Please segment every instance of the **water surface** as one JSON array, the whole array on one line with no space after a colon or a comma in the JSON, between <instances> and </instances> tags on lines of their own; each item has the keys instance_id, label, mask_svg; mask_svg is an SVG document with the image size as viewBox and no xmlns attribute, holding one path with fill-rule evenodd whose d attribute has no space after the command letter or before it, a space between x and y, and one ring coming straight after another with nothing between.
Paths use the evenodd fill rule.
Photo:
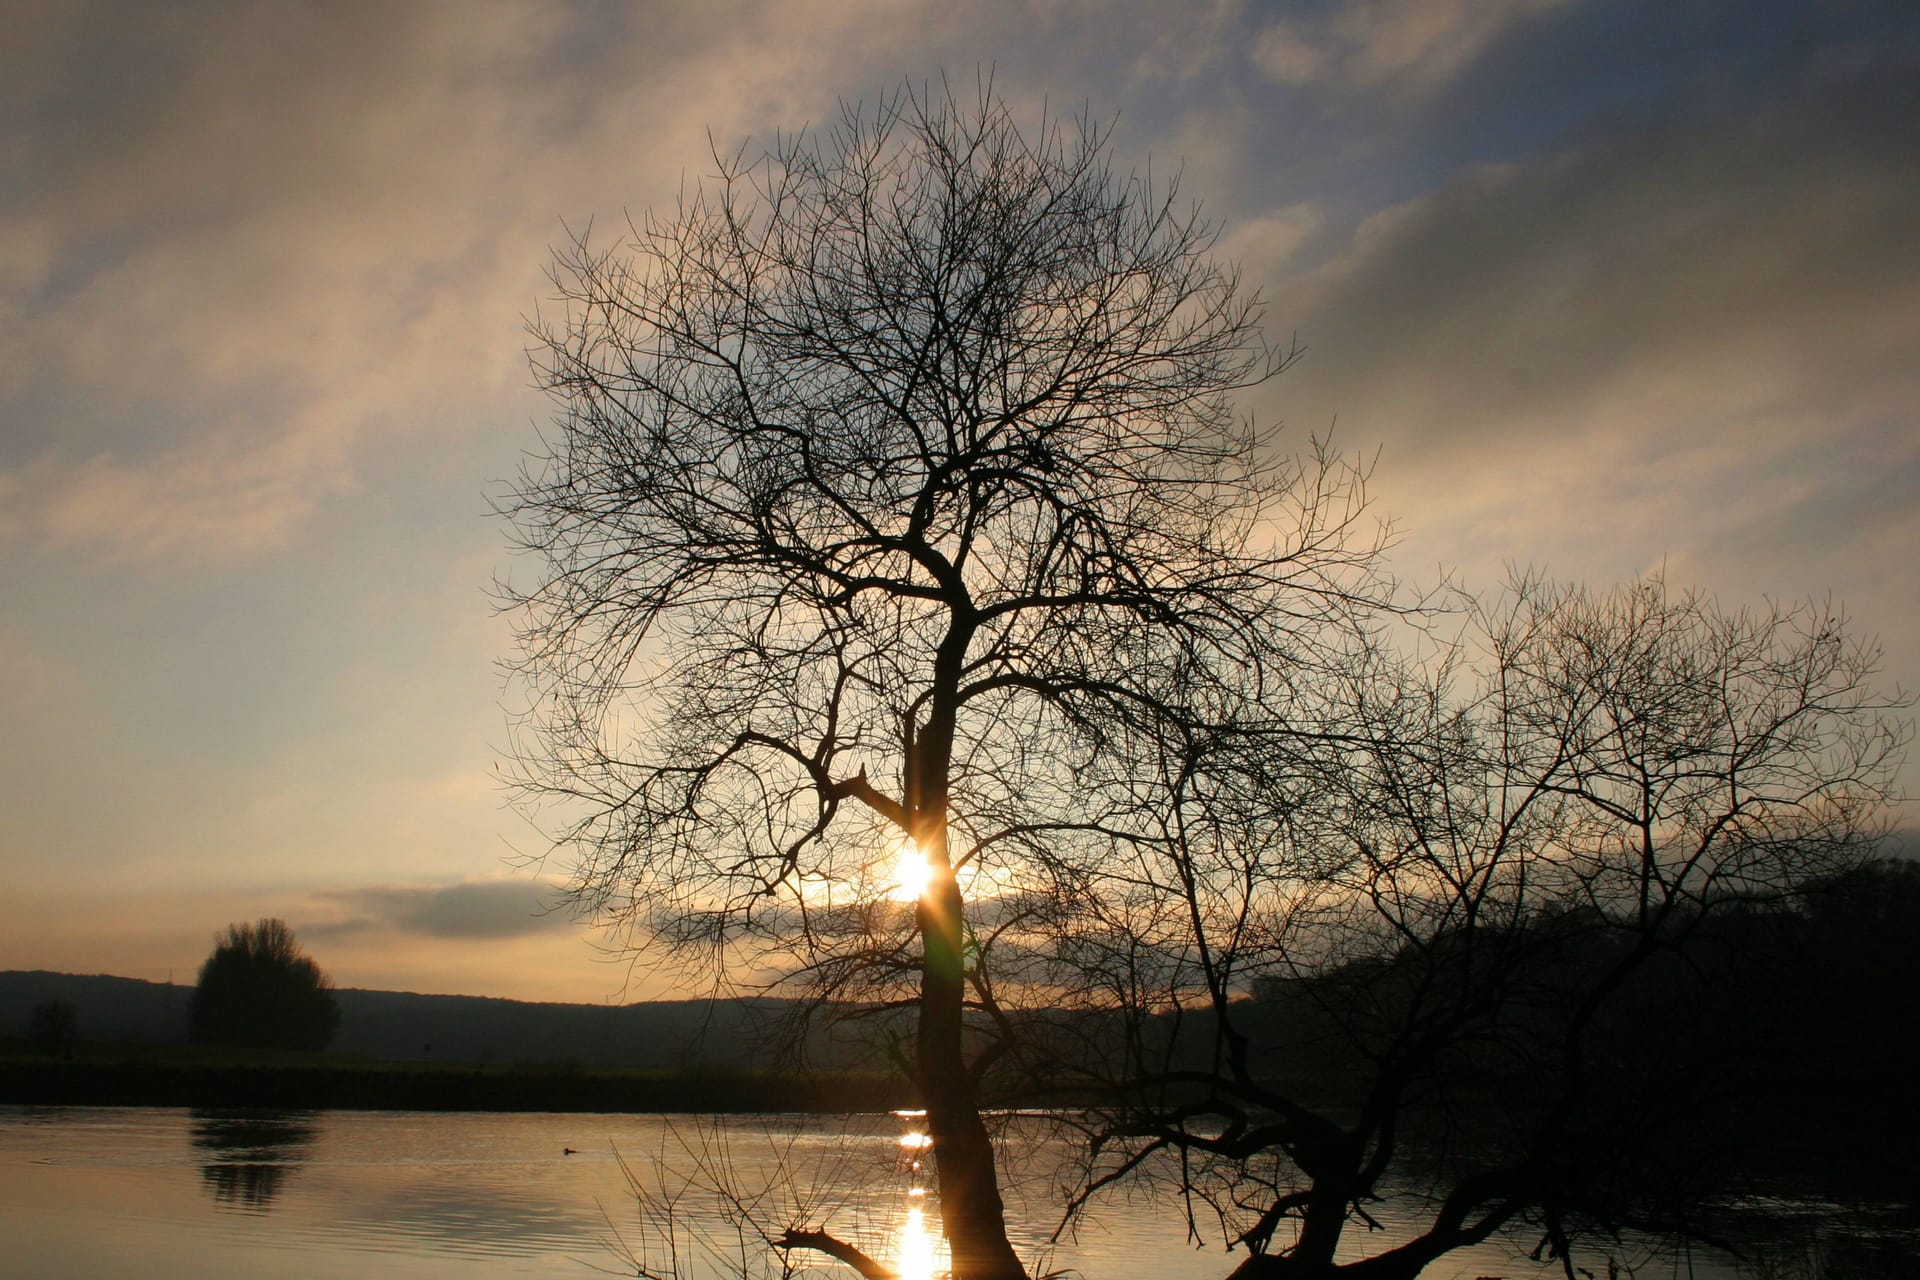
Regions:
<instances>
[{"instance_id":1,"label":"water surface","mask_svg":"<svg viewBox=\"0 0 1920 1280\"><path fill-rule=\"evenodd\" d=\"M0 1276L12 1280L95 1280L106 1275L171 1280L369 1280L433 1280L662 1274L676 1266L684 1280L780 1272L759 1231L825 1226L918 1280L945 1265L913 1116L691 1118L569 1113L209 1113L162 1109L0 1109ZM1072 1268L1091 1280L1152 1276L1175 1280L1222 1280L1242 1256L1190 1244L1179 1204L1148 1193L1106 1202L1067 1241L1047 1244L1056 1217L1046 1171L1063 1149L1035 1140L1009 1190L1009 1214L1025 1257L1041 1269ZM1809 1225L1748 1268L1711 1253L1656 1258L1629 1240L1617 1251L1644 1278L1689 1275L1715 1280L1758 1274L1819 1275L1821 1205L1785 1199L1761 1208L1766 1222ZM1501 1241L1448 1257L1426 1272L1435 1280L1563 1274L1528 1262L1517 1243ZM821 1276L853 1273L816 1255L793 1255L804 1270ZM1370 1252L1409 1227L1386 1214L1386 1236L1352 1240Z\"/></svg>"}]
</instances>

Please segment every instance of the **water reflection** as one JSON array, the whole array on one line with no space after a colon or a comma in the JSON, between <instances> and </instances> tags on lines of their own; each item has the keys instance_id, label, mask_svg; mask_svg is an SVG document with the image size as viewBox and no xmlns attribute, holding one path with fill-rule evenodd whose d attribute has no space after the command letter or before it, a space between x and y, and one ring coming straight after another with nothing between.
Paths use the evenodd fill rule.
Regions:
<instances>
[{"instance_id":1,"label":"water reflection","mask_svg":"<svg viewBox=\"0 0 1920 1280\"><path fill-rule=\"evenodd\" d=\"M933 1280L944 1242L938 1227L929 1228L926 1209L930 1202L927 1183L927 1165L931 1159L932 1139L921 1126L925 1112L895 1113L908 1121L908 1130L899 1137L899 1171L905 1175L905 1207L895 1239L895 1268L900 1280Z\"/></svg>"},{"instance_id":2,"label":"water reflection","mask_svg":"<svg viewBox=\"0 0 1920 1280\"><path fill-rule=\"evenodd\" d=\"M740 1204L751 1204L771 1225L820 1225L857 1244L909 1280L936 1280L951 1263L941 1235L934 1153L916 1136L927 1129L923 1117L724 1117L699 1130L658 1117L471 1113L278 1113L98 1108L46 1112L0 1106L0 1277L71 1280L120 1275L148 1280L261 1280L268 1277L379 1275L384 1280L499 1280L605 1274L617 1268L608 1233L620 1233L659 1270L676 1246L688 1280L747 1275L777 1280L787 1259L741 1231ZM1631 1234L1597 1243L1583 1262L1604 1277L1607 1255L1653 1258L1635 1274L1701 1280L1920 1280L1920 1218L1910 1206L1817 1198L1808 1192L1728 1201L1713 1234L1738 1245L1745 1260L1702 1247L1676 1257ZM1068 1266L1087 1276L1220 1280L1239 1257L1191 1245L1181 1204L1153 1191L1099 1205L1079 1238L1069 1238L1037 1273ZM1021 1179L1009 1184L1009 1217L1024 1257L1037 1256L1057 1205L1052 1170L1076 1152L1034 1121ZM1474 1245L1431 1269L1433 1275L1543 1280L1562 1275L1559 1264L1528 1260L1531 1236ZM632 1149L647 1186L679 1214L679 1231L653 1232L613 1150ZM717 1206L692 1167L703 1154L724 1156L749 1199ZM1417 1227L1397 1199L1372 1210L1397 1239ZM812 1275L852 1274L810 1255L792 1261ZM704 1250L744 1240L739 1256ZM1380 1237L1355 1239L1378 1252Z\"/></svg>"},{"instance_id":3,"label":"water reflection","mask_svg":"<svg viewBox=\"0 0 1920 1280\"><path fill-rule=\"evenodd\" d=\"M200 1167L202 1186L220 1206L256 1213L266 1212L298 1164L306 1158L317 1134L317 1123L310 1112L196 1110L191 1113L191 1140L194 1147L207 1154Z\"/></svg>"},{"instance_id":4,"label":"water reflection","mask_svg":"<svg viewBox=\"0 0 1920 1280\"><path fill-rule=\"evenodd\" d=\"M926 1226L924 1211L916 1206L908 1209L898 1237L895 1266L901 1280L933 1280L935 1260L935 1239Z\"/></svg>"}]
</instances>

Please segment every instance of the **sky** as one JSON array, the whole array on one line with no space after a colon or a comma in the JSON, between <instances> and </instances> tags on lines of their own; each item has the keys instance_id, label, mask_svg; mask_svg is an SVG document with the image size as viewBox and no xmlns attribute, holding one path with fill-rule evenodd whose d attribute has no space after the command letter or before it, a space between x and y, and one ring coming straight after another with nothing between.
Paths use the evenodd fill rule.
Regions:
<instances>
[{"instance_id":1,"label":"sky","mask_svg":"<svg viewBox=\"0 0 1920 1280\"><path fill-rule=\"evenodd\" d=\"M543 272L569 228L667 209L725 153L943 72L965 86L985 71L1021 119L1084 109L1110 122L1121 166L1179 173L1266 304L1269 336L1304 347L1300 363L1243 403L1283 441L1321 434L1375 461L1373 509L1394 522L1401 575L1494 587L1512 565L1601 586L1653 570L1737 604L1831 598L1885 648L1884 684L1920 689L1920 11L1911 1L1353 0L1329 3L498 3L7 3L0 64L0 965L188 982L227 922L281 915L339 985L603 1003L662 993L555 903L542 840L500 788L511 622L496 613L490 584L515 570L504 524L488 513L551 412L528 373L526 319L552 290Z\"/></svg>"}]
</instances>

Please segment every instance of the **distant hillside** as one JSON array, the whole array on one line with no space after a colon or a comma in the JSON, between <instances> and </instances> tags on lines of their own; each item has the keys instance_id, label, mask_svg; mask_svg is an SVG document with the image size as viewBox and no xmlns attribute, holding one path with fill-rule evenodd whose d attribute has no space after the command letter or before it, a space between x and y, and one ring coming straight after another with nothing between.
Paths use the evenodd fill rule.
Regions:
<instances>
[{"instance_id":1,"label":"distant hillside","mask_svg":"<svg viewBox=\"0 0 1920 1280\"><path fill-rule=\"evenodd\" d=\"M80 976L40 971L0 971L0 1037L25 1037L31 1008L46 1001L66 1000L75 1007L78 1017L77 1033L82 1039L164 1042L185 1040L187 1002L193 988L102 975Z\"/></svg>"},{"instance_id":2,"label":"distant hillside","mask_svg":"<svg viewBox=\"0 0 1920 1280\"><path fill-rule=\"evenodd\" d=\"M483 1062L570 1063L656 1067L708 1066L745 1069L776 1065L771 1035L792 1003L773 999L657 1002L610 1006L526 1002L480 997L337 989L343 1019L333 1051L384 1059ZM184 1039L190 987L101 975L85 976L36 971L0 971L0 1038L25 1037L32 1007L50 1000L66 1000L75 1007L80 1041L165 1043ZM815 1066L840 1070L885 1070L882 1055L845 1033L831 1038L817 1032L809 1041L809 1060Z\"/></svg>"}]
</instances>

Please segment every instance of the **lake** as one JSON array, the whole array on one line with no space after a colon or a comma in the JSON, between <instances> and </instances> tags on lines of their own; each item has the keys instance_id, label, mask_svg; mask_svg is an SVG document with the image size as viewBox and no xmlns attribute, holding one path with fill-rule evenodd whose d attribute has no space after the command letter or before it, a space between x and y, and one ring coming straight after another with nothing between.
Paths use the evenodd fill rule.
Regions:
<instances>
[{"instance_id":1,"label":"lake","mask_svg":"<svg viewBox=\"0 0 1920 1280\"><path fill-rule=\"evenodd\" d=\"M825 1225L918 1280L943 1266L914 1115L672 1117L606 1114L429 1112L214 1113L164 1109L0 1107L0 1277L36 1280L177 1280L558 1277L678 1273L685 1280L780 1272L755 1229ZM1179 1206L1147 1195L1105 1203L1071 1239L1047 1246L1054 1219L1047 1175L1064 1150L1030 1124L1008 1201L1023 1256L1043 1270L1074 1269L1090 1280L1130 1277L1222 1280L1243 1255L1189 1244ZM1640 1277L1695 1276L1701 1280L1855 1274L1846 1258L1866 1249L1865 1275L1886 1275L1886 1261L1920 1252L1909 1220L1869 1209L1864 1218L1814 1200L1782 1198L1737 1208L1762 1250L1747 1265L1711 1251L1656 1257L1630 1240L1615 1252ZM1426 1272L1433 1280L1560 1275L1523 1257L1524 1242L1498 1242L1444 1259ZM731 1208L700 1182L701 1170L730 1169ZM793 1255L806 1273L847 1277L853 1272L816 1255ZM1389 1236L1406 1229L1390 1213L1381 1219Z\"/></svg>"}]
</instances>

